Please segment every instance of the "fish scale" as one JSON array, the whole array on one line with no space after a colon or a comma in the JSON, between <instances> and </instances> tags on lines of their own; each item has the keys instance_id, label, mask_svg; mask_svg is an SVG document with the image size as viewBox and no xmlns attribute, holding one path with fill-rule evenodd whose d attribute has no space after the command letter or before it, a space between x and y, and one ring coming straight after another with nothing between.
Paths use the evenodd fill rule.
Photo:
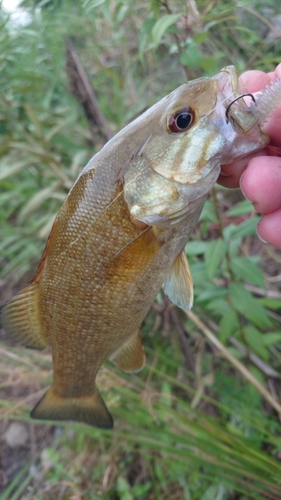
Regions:
<instances>
[{"instance_id":1,"label":"fish scale","mask_svg":"<svg viewBox=\"0 0 281 500\"><path fill-rule=\"evenodd\" d=\"M198 79L183 85L153 106L109 141L84 169L70 191L54 223L35 277L31 284L9 301L3 308L2 317L4 328L14 339L28 346L42 349L48 345L52 348L54 376L51 387L30 413L33 418L55 420L77 420L99 427L112 428L113 420L100 395L95 382L96 376L105 359L111 359L119 368L129 372L139 371L144 365L145 359L140 330L141 324L163 283L165 292L174 303L187 311L193 304L193 286L184 247L198 220L207 195L220 173L220 165L260 150L266 146L268 139L260 130L257 111L248 108L240 96L235 67L227 67L214 77Z\"/></svg>"}]
</instances>

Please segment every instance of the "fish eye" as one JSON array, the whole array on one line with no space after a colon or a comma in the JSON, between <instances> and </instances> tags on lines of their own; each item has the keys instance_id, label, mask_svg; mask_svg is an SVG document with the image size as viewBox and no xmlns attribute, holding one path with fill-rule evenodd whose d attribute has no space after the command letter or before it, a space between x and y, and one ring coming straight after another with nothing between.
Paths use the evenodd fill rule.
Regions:
<instances>
[{"instance_id":1,"label":"fish eye","mask_svg":"<svg viewBox=\"0 0 281 500\"><path fill-rule=\"evenodd\" d=\"M174 133L178 133L183 132L187 130L193 125L195 117L195 115L194 111L190 108L184 108L175 112L171 115L168 117L168 121L167 125L168 131Z\"/></svg>"}]
</instances>

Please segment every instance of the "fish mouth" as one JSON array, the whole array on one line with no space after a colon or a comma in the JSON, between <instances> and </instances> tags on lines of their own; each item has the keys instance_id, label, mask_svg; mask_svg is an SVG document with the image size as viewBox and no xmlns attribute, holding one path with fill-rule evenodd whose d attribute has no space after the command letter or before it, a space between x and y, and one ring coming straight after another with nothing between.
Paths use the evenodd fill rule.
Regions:
<instances>
[{"instance_id":1,"label":"fish mouth","mask_svg":"<svg viewBox=\"0 0 281 500\"><path fill-rule=\"evenodd\" d=\"M226 82L224 77L220 91L224 97L225 117L226 124L230 123L235 133L244 134L251 130L258 121L258 116L253 106L248 107L244 99L245 96L250 96L254 105L256 103L254 96L250 93L241 94L239 89L238 76L235 66L227 66L221 70L220 75L221 73L223 78L226 72L229 77ZM226 91L228 95L225 95ZM220 88L220 81L219 86Z\"/></svg>"}]
</instances>

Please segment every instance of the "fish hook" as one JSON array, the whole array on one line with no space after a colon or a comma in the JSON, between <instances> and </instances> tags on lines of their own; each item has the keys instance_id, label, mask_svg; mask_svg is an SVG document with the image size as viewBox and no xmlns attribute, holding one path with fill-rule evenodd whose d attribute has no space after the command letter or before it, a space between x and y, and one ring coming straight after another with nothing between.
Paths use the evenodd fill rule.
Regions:
<instances>
[{"instance_id":1,"label":"fish hook","mask_svg":"<svg viewBox=\"0 0 281 500\"><path fill-rule=\"evenodd\" d=\"M235 102L242 98L246 96L250 96L253 102L255 103L256 101L255 97L250 93L244 93L234 99L228 106L225 113L226 117L227 124L229 121L229 116L228 116L230 108Z\"/></svg>"}]
</instances>

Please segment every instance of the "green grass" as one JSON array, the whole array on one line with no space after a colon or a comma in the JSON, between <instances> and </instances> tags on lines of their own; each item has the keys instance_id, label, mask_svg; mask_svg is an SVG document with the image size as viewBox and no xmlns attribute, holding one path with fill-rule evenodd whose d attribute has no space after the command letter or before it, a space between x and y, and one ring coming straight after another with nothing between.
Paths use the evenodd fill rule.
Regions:
<instances>
[{"instance_id":1,"label":"green grass","mask_svg":"<svg viewBox=\"0 0 281 500\"><path fill-rule=\"evenodd\" d=\"M279 498L281 494L280 478L281 463L273 457L280 450L281 440L276 437L280 427L274 417L261 413L261 399L259 393L247 386L241 378L228 375L226 365L217 370L215 380L208 391L202 393L200 399L201 410L196 410L192 403L198 390L194 374L183 372L183 382L173 375L178 369L178 362L166 354L156 355L153 350L148 350L148 357L151 361L140 376L125 375L112 368L104 369L99 378L99 385L115 420L115 431L104 431L77 424L61 424L59 433L50 446L43 446L43 452L33 454L32 462L37 474L27 474L26 468L19 472L2 499L19 498L23 489L22 473L26 474L24 485L39 493L46 486L68 483L69 494L80 494L82 485L87 482L92 493L85 491L83 498L94 498L96 493L104 488L103 498L116 498L116 493L125 489L128 496L119 498L148 498L169 498L171 487L178 490L176 498L202 499L208 490L225 492L221 498L231 498L234 492L247 495L251 489L251 498ZM21 356L14 363L21 368L21 379L45 386L51 372L51 362L50 355L29 351L22 348L13 348L10 352ZM29 404L19 404L14 410L15 402L11 400L7 408L6 404L2 406L2 419L10 421L15 419L34 429L38 441L43 427L31 422L27 415ZM10 359L6 365L7 373L12 368ZM112 469L112 474L107 475L108 468ZM244 395L237 400L237 396L240 392Z\"/></svg>"}]
</instances>

